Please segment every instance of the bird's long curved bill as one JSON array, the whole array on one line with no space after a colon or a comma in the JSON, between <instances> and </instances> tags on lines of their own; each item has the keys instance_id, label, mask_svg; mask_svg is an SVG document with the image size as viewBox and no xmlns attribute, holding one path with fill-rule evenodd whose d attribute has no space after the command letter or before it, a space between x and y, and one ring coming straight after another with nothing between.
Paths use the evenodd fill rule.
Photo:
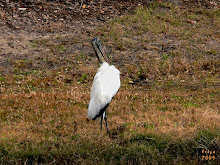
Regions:
<instances>
[{"instance_id":1,"label":"bird's long curved bill","mask_svg":"<svg viewBox=\"0 0 220 165\"><path fill-rule=\"evenodd\" d=\"M103 50L98 46L98 48L106 62L109 63L109 62L108 58Z\"/></svg>"}]
</instances>

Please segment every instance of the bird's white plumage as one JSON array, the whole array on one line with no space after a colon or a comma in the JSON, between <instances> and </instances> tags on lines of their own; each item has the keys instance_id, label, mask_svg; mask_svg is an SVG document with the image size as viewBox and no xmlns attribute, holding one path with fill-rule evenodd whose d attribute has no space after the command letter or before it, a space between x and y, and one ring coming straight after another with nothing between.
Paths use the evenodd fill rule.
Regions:
<instances>
[{"instance_id":1,"label":"bird's white plumage","mask_svg":"<svg viewBox=\"0 0 220 165\"><path fill-rule=\"evenodd\" d=\"M110 103L113 97L117 92L120 86L120 71L113 66L109 66L109 64L105 62L104 62L98 70L94 78L92 87L91 92L89 105L88 110L88 118L92 119L96 117L96 115L98 115L101 109L105 107L106 105Z\"/></svg>"}]
</instances>

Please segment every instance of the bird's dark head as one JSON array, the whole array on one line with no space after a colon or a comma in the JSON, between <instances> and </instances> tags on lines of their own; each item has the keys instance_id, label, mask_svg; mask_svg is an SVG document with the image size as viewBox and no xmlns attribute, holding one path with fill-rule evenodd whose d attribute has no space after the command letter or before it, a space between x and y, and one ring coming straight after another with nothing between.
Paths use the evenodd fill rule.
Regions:
<instances>
[{"instance_id":1,"label":"bird's dark head","mask_svg":"<svg viewBox=\"0 0 220 165\"><path fill-rule=\"evenodd\" d=\"M101 40L100 42L99 38L96 38L92 39L91 43L92 41L92 45L96 45L96 46L101 48Z\"/></svg>"},{"instance_id":2,"label":"bird's dark head","mask_svg":"<svg viewBox=\"0 0 220 165\"><path fill-rule=\"evenodd\" d=\"M98 38L93 38L95 39L92 39L91 43L96 54L98 58L100 63L103 63L107 61L108 63L108 60L102 49L101 42Z\"/></svg>"}]
</instances>

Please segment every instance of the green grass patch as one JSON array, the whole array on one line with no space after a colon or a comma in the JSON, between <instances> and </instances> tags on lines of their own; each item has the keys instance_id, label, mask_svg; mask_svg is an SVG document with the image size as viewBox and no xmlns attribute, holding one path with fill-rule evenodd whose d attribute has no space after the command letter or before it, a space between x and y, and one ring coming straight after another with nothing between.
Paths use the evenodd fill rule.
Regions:
<instances>
[{"instance_id":1,"label":"green grass patch","mask_svg":"<svg viewBox=\"0 0 220 165\"><path fill-rule=\"evenodd\" d=\"M202 149L216 151L213 155L217 158L219 155L219 145L216 138L217 134L211 131L204 130L192 139L188 140L173 140L165 136L157 136L153 134L135 134L128 138L122 136L120 139L114 140L109 143L105 143L100 142L100 144L92 142L88 138L76 136L76 138L71 138L71 141L65 142L59 137L52 141L48 139L40 142L31 141L27 141L19 143L14 139L4 139L0 144L0 149L1 163L6 164L10 164L15 163L19 160L20 163L38 163L38 164L55 162L60 164L64 161L67 163L97 162L102 163L108 163L112 164L116 163L127 164L142 164L143 162L156 164L157 163L176 163L174 162L184 163L188 162L195 163L206 163L217 164L218 160L202 160ZM78 141L81 143L76 143Z\"/></svg>"}]
</instances>

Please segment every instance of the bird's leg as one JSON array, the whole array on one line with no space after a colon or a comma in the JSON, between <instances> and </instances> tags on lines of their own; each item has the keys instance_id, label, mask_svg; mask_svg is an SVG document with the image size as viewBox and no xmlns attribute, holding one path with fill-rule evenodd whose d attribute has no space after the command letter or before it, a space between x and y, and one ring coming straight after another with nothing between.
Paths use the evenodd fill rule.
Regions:
<instances>
[{"instance_id":1,"label":"bird's leg","mask_svg":"<svg viewBox=\"0 0 220 165\"><path fill-rule=\"evenodd\" d=\"M101 116L101 132L102 130L102 126L103 114Z\"/></svg>"},{"instance_id":2,"label":"bird's leg","mask_svg":"<svg viewBox=\"0 0 220 165\"><path fill-rule=\"evenodd\" d=\"M105 118L105 122L107 133L108 135L108 131L107 120L107 112L105 110L104 114L105 112L104 120Z\"/></svg>"}]
</instances>

